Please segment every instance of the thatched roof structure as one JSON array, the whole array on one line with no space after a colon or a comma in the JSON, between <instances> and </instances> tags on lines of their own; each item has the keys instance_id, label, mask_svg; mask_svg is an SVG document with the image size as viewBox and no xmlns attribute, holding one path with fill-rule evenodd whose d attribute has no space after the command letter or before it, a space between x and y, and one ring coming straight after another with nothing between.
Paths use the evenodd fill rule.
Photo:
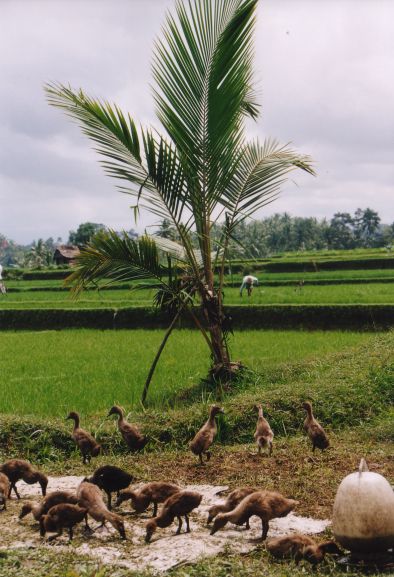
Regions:
<instances>
[{"instance_id":1,"label":"thatched roof structure","mask_svg":"<svg viewBox=\"0 0 394 577\"><path fill-rule=\"evenodd\" d=\"M80 251L78 247L74 245L59 245L56 249L54 253L53 258L56 264L60 265L61 264L72 264L77 256L79 255Z\"/></svg>"}]
</instances>

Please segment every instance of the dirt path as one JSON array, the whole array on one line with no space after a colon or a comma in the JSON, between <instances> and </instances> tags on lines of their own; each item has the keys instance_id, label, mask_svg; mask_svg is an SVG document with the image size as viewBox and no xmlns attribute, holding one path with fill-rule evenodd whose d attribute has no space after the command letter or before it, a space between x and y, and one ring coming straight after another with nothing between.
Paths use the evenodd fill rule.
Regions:
<instances>
[{"instance_id":1,"label":"dirt path","mask_svg":"<svg viewBox=\"0 0 394 577\"><path fill-rule=\"evenodd\" d=\"M74 546L75 553L92 556L106 564L114 564L134 570L142 570L148 568L158 572L167 570L178 565L195 561L203 557L215 556L229 547L234 551L245 553L258 546L253 540L261 536L261 521L252 517L250 532L230 524L212 537L206 525L208 508L223 498L217 494L227 489L227 486L198 485L188 485L187 489L199 491L203 496L202 504L191 516L191 533L174 536L176 528L175 524L166 529L158 529L149 545L144 542L145 525L150 513L138 516L131 513L127 504L119 512L124 515L127 537L127 542L122 542L116 532L111 527L96 531L92 536L86 536L79 527L76 531L73 544L69 546L66 534L51 545L44 544L38 533L38 525L30 515L21 520L18 519L21 503L27 499L38 500L40 496L39 485L30 486L20 482L17 487L22 497L21 501L11 500L6 512L1 514L2 526L2 548L37 547L54 547L60 551ZM320 520L304 517L291 513L286 518L274 520L270 523L269 537L284 534L288 532L301 532L309 534L321 533L329 524L329 520ZM49 477L48 492L61 489L75 489L83 477Z\"/></svg>"}]
</instances>

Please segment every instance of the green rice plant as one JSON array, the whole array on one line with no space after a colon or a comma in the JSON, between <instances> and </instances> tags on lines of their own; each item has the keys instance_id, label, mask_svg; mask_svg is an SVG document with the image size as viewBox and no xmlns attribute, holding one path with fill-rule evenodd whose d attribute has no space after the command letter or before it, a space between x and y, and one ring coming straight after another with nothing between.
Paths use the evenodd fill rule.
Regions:
<instances>
[{"instance_id":1,"label":"green rice plant","mask_svg":"<svg viewBox=\"0 0 394 577\"><path fill-rule=\"evenodd\" d=\"M241 299L238 288L224 287L224 305L295 304L394 304L394 286L390 283L348 284L330 285L305 285L300 289L293 286L266 286L263 281L259 286L255 287L250 298L244 295ZM121 290L112 291L85 291L79 300L73 300L67 292L55 291L42 291L9 293L4 297L0 299L0 309L47 309L54 308L71 309L102 308L126 308L132 306L151 306L154 291L150 290L137 291Z\"/></svg>"},{"instance_id":2,"label":"green rice plant","mask_svg":"<svg viewBox=\"0 0 394 577\"><path fill-rule=\"evenodd\" d=\"M26 332L0 332L0 369L2 393L0 397L0 413L46 417L66 415L70 410L78 410L84 415L103 414L114 402L136 410L140 407L139 400L146 373L163 334L162 330L129 330L107 331L81 329L77 330ZM234 358L245 358L245 363L255 371L264 375L266 371L284 363L294 363L366 342L374 337L368 334L347 332L257 331L245 331L236 335L230 343ZM174 332L158 366L152 385L151 407L165 408L173 406L181 392L192 388L205 376L207 351L195 331L182 330Z\"/></svg>"}]
</instances>

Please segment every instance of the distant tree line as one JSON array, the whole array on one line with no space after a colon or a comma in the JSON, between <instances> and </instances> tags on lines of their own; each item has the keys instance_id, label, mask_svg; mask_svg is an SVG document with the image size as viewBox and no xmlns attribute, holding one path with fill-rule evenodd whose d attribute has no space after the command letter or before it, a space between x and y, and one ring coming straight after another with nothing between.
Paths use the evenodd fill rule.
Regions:
<instances>
[{"instance_id":1,"label":"distant tree line","mask_svg":"<svg viewBox=\"0 0 394 577\"><path fill-rule=\"evenodd\" d=\"M106 225L97 223L87 222L79 225L76 231L73 230L69 231L69 237L67 242L63 242L62 238L58 237L56 241L51 237L45 240L40 238L27 245L20 245L8 239L0 233L0 262L6 267L8 266L26 268L42 268L54 266L53 256L56 249L59 245L66 244L81 247L88 243L92 236L101 230L106 230ZM127 233L134 238L139 235L132 229Z\"/></svg>"},{"instance_id":2,"label":"distant tree line","mask_svg":"<svg viewBox=\"0 0 394 577\"><path fill-rule=\"evenodd\" d=\"M377 212L369 208L363 209L358 208L354 214L337 212L330 220L311 217L294 217L287 213L278 214L259 220L255 220L241 223L235 231L231 245L231 258L264 257L278 253L295 251L326 250L382 247L390 247L394 240L394 222L390 225L380 223L381 219ZM171 227L169 221L163 220L156 234L176 241L176 233ZM223 225L215 225L215 238L219 243Z\"/></svg>"},{"instance_id":3,"label":"distant tree line","mask_svg":"<svg viewBox=\"0 0 394 577\"><path fill-rule=\"evenodd\" d=\"M311 217L293 217L287 213L274 215L261 220L241 223L235 232L232 248L233 256L258 257L263 257L277 253L299 251L368 248L391 246L394 238L394 222L390 225L382 224L378 213L369 208L364 209L357 209L354 214L337 212L330 220ZM218 239L220 234L220 226L218 228Z\"/></svg>"},{"instance_id":4,"label":"distant tree line","mask_svg":"<svg viewBox=\"0 0 394 577\"><path fill-rule=\"evenodd\" d=\"M382 224L379 214L370 208L362 209L358 208L353 214L339 212L334 214L330 220L311 217L294 217L286 213L278 214L258 220L242 222L234 232L230 253L232 258L266 257L277 253L299 251L389 247L394 243L394 224ZM56 247L64 241L59 237L55 242L53 238L39 239L26 246L19 245L0 233L0 262L5 266L18 266L30 268L38 268L53 265L53 254ZM76 231L70 230L68 243L81 247L87 243L94 234L106 228L104 224L87 222L79 225ZM177 241L177 233L165 218L157 229L156 235ZM219 243L223 225L214 225L214 237ZM127 233L134 238L139 235L132 229Z\"/></svg>"}]
</instances>

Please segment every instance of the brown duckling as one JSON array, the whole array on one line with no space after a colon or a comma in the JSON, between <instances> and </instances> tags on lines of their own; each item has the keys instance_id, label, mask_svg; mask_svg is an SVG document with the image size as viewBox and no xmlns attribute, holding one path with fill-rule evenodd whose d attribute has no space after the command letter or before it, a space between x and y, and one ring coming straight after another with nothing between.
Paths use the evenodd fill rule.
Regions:
<instances>
[{"instance_id":1,"label":"brown duckling","mask_svg":"<svg viewBox=\"0 0 394 577\"><path fill-rule=\"evenodd\" d=\"M131 499L133 507L137 513L143 513L153 502L153 517L156 517L157 513L158 503L163 503L172 495L180 491L181 490L179 486L173 483L161 482L151 482L145 484L137 490L126 489L120 492L116 504L118 506L123 502Z\"/></svg>"},{"instance_id":2,"label":"brown duckling","mask_svg":"<svg viewBox=\"0 0 394 577\"><path fill-rule=\"evenodd\" d=\"M160 515L147 522L145 541L150 542L152 536L158 527L164 528L170 526L176 517L178 520L178 528L176 534L180 534L182 523L182 515L185 519L186 523L186 532L190 532L189 520L188 516L192 510L198 507L202 499L202 495L193 491L184 491L180 491L174 494L165 501Z\"/></svg>"},{"instance_id":3,"label":"brown duckling","mask_svg":"<svg viewBox=\"0 0 394 577\"><path fill-rule=\"evenodd\" d=\"M83 459L83 464L90 463L92 455L94 458L100 454L101 447L96 441L92 435L80 427L80 415L76 412L73 411L65 418L74 420L74 426L73 430L72 437L79 448L81 452Z\"/></svg>"},{"instance_id":4,"label":"brown duckling","mask_svg":"<svg viewBox=\"0 0 394 577\"><path fill-rule=\"evenodd\" d=\"M229 522L233 523L237 525L242 525L253 516L260 517L262 524L262 536L261 540L265 540L269 527L269 521L274 518L284 517L294 509L298 502L292 499L288 499L276 492L266 491L257 491L244 498L235 509L226 513L219 513L214 520L213 526L211 530L211 535L215 534L218 530L222 528Z\"/></svg>"},{"instance_id":5,"label":"brown duckling","mask_svg":"<svg viewBox=\"0 0 394 577\"><path fill-rule=\"evenodd\" d=\"M203 463L202 455L206 453L206 460L209 461L211 455L209 449L212 444L217 431L217 427L215 417L220 413L224 413L223 409L216 405L211 405L209 417L205 424L201 428L190 443L190 449L194 454L199 456L201 466Z\"/></svg>"},{"instance_id":6,"label":"brown duckling","mask_svg":"<svg viewBox=\"0 0 394 577\"><path fill-rule=\"evenodd\" d=\"M227 497L223 503L211 506L208 511L208 516L207 525L220 513L227 512L232 510L247 496L258 491L254 488L245 488L234 489ZM246 529L249 529L249 518L246 522Z\"/></svg>"},{"instance_id":7,"label":"brown duckling","mask_svg":"<svg viewBox=\"0 0 394 577\"><path fill-rule=\"evenodd\" d=\"M47 532L56 532L56 534L49 537L47 541L51 541L62 535L63 529L67 528L69 532L69 540L73 540L73 527L87 517L87 509L70 503L61 503L50 508L48 512L40 518L40 534L43 538Z\"/></svg>"},{"instance_id":8,"label":"brown duckling","mask_svg":"<svg viewBox=\"0 0 394 577\"><path fill-rule=\"evenodd\" d=\"M322 561L326 553L338 554L342 553L334 541L329 541L318 544L308 536L300 534L292 534L270 539L266 545L267 550L275 557L280 559L289 558L293 558L297 564L303 559L309 561L312 565L316 565Z\"/></svg>"},{"instance_id":9,"label":"brown duckling","mask_svg":"<svg viewBox=\"0 0 394 577\"><path fill-rule=\"evenodd\" d=\"M118 498L120 490L124 489L129 486L131 482L135 480L133 476L118 467L110 465L104 465L96 470L90 478L86 478L85 481L95 484L107 494L108 502L108 509L111 510L111 493L116 492Z\"/></svg>"},{"instance_id":10,"label":"brown duckling","mask_svg":"<svg viewBox=\"0 0 394 577\"><path fill-rule=\"evenodd\" d=\"M77 495L80 506L87 509L90 516L95 520L101 522L101 526L105 526L107 520L119 533L123 539L126 539L124 524L120 516L109 511L104 502L101 491L97 485L84 481L79 486L77 490ZM86 527L89 528L87 521L86 522Z\"/></svg>"},{"instance_id":11,"label":"brown duckling","mask_svg":"<svg viewBox=\"0 0 394 577\"><path fill-rule=\"evenodd\" d=\"M261 454L261 449L267 448L270 456L272 454L274 434L268 422L263 415L263 411L261 403L255 406L258 412L258 416L255 434L254 433L254 438L258 447L258 453Z\"/></svg>"},{"instance_id":12,"label":"brown duckling","mask_svg":"<svg viewBox=\"0 0 394 577\"><path fill-rule=\"evenodd\" d=\"M115 405L109 410L108 416L115 414L119 415L118 416L118 428L125 442L131 451L139 451L143 449L148 442L148 438L140 433L139 429L134 425L132 425L125 420L124 416L124 412L119 406Z\"/></svg>"},{"instance_id":13,"label":"brown duckling","mask_svg":"<svg viewBox=\"0 0 394 577\"><path fill-rule=\"evenodd\" d=\"M10 498L12 488L19 500L20 496L17 490L16 485L17 481L22 480L28 484L32 484L39 483L42 491L42 495L45 496L48 482L48 478L42 473L33 468L31 464L27 461L18 459L12 459L0 466L0 471L7 476L10 482L10 486L8 494L8 498Z\"/></svg>"},{"instance_id":14,"label":"brown duckling","mask_svg":"<svg viewBox=\"0 0 394 577\"><path fill-rule=\"evenodd\" d=\"M316 447L322 450L326 449L329 445L329 440L323 428L320 424L314 417L312 410L312 404L308 401L303 403L303 407L307 413L303 428L305 432L306 432L312 443L313 448L312 449L314 453Z\"/></svg>"},{"instance_id":15,"label":"brown duckling","mask_svg":"<svg viewBox=\"0 0 394 577\"><path fill-rule=\"evenodd\" d=\"M4 473L0 473L0 506L2 506L2 510L6 510L6 503L10 490L10 483L8 478Z\"/></svg>"},{"instance_id":16,"label":"brown duckling","mask_svg":"<svg viewBox=\"0 0 394 577\"><path fill-rule=\"evenodd\" d=\"M39 503L26 503L23 505L19 515L19 519L23 518L31 512L36 521L40 520L42 516L46 514L54 506L62 503L66 503L75 505L79 503L76 494L69 491L54 491L45 496L43 500Z\"/></svg>"}]
</instances>

